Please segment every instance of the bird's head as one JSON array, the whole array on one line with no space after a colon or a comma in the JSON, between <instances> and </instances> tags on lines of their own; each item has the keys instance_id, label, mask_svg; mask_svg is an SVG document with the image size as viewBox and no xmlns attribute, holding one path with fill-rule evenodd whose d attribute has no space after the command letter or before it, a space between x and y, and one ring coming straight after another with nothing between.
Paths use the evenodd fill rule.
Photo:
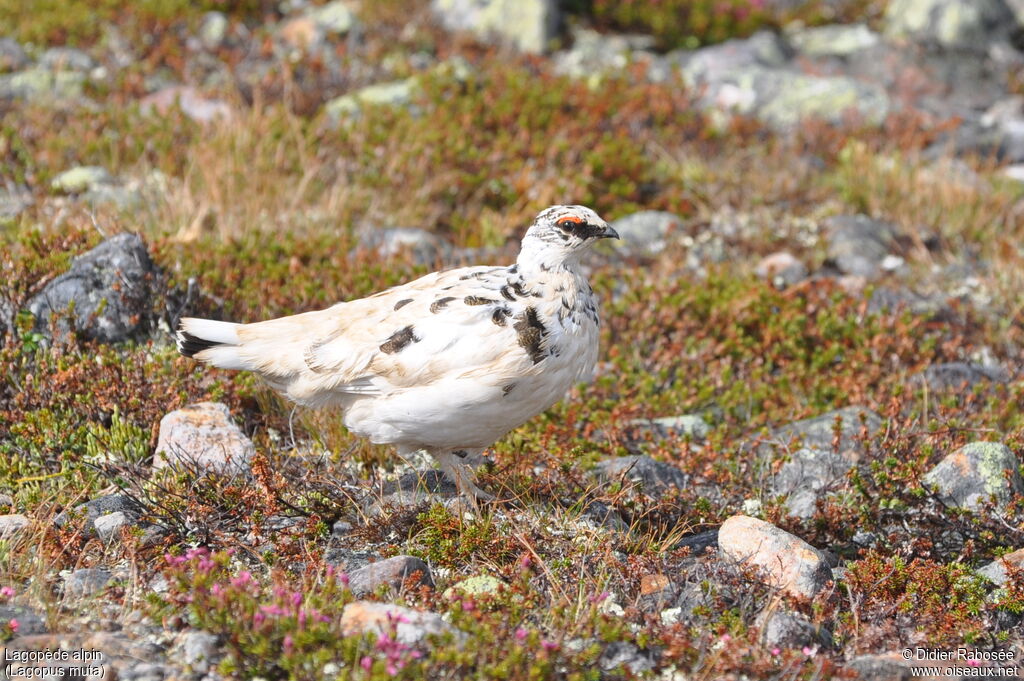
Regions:
<instances>
[{"instance_id":1,"label":"bird's head","mask_svg":"<svg viewBox=\"0 0 1024 681\"><path fill-rule=\"evenodd\" d=\"M543 269L558 269L573 265L578 261L579 257L597 241L604 238L619 238L618 234L595 212L587 207L576 205L555 205L539 213L523 238L518 262L521 267L539 267Z\"/></svg>"}]
</instances>

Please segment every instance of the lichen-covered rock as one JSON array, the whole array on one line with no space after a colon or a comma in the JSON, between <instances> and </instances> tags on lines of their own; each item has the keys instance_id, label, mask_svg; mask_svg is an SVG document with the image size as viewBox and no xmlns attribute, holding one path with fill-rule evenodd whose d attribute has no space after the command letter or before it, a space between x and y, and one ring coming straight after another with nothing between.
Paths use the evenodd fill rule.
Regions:
<instances>
[{"instance_id":1,"label":"lichen-covered rock","mask_svg":"<svg viewBox=\"0 0 1024 681\"><path fill-rule=\"evenodd\" d=\"M790 423L775 430L773 434L773 440L784 445L794 442L798 446L828 451L836 451L841 455L854 458L862 452L862 448L857 439L863 429L869 437L881 427L882 418L866 408L855 406L848 406L819 416ZM839 423L837 448L832 445L836 435L837 419Z\"/></svg>"},{"instance_id":2,"label":"lichen-covered rock","mask_svg":"<svg viewBox=\"0 0 1024 681\"><path fill-rule=\"evenodd\" d=\"M120 537L120 532L121 528L131 525L132 521L132 517L125 513L118 511L97 517L93 522L96 534L99 539L105 542L110 542Z\"/></svg>"},{"instance_id":3,"label":"lichen-covered rock","mask_svg":"<svg viewBox=\"0 0 1024 681\"><path fill-rule=\"evenodd\" d=\"M151 298L157 272L144 243L138 235L123 233L109 238L90 251L74 259L69 270L48 283L41 292L28 301L27 308L36 318L36 331L49 335L51 315L58 315L57 330L66 339L70 336L72 325L62 314L73 304L72 320L75 332L84 338L106 343L114 343L138 336L150 327L153 304Z\"/></svg>"},{"instance_id":4,"label":"lichen-covered rock","mask_svg":"<svg viewBox=\"0 0 1024 681\"><path fill-rule=\"evenodd\" d=\"M731 40L691 52L678 52L671 55L676 60L682 62L682 73L685 80L692 85L710 84L729 76L739 70L751 67L774 68L784 67L792 56L792 47L774 32L760 32L748 38Z\"/></svg>"},{"instance_id":5,"label":"lichen-covered rock","mask_svg":"<svg viewBox=\"0 0 1024 681\"><path fill-rule=\"evenodd\" d=\"M324 554L324 563L332 566L340 572L349 573L371 564L375 561L379 561L381 558L379 554L369 551L360 551L344 548L330 548Z\"/></svg>"},{"instance_id":6,"label":"lichen-covered rock","mask_svg":"<svg viewBox=\"0 0 1024 681\"><path fill-rule=\"evenodd\" d=\"M430 636L442 636L448 633L454 633L454 629L444 621L440 615L427 611L420 611L410 608L391 604L366 601L356 601L345 606L342 612L341 625L343 632L346 636L355 636L372 633L378 636L386 634L391 635L393 627L395 639L406 646L422 646Z\"/></svg>"},{"instance_id":7,"label":"lichen-covered rock","mask_svg":"<svg viewBox=\"0 0 1024 681\"><path fill-rule=\"evenodd\" d=\"M949 48L962 48L986 51L993 40L1007 37L1017 25L1015 16L1003 0L893 0L887 4L885 15L885 34L894 37L909 38L919 42Z\"/></svg>"},{"instance_id":8,"label":"lichen-covered rock","mask_svg":"<svg viewBox=\"0 0 1024 681\"><path fill-rule=\"evenodd\" d=\"M51 182L51 189L67 194L78 194L105 184L113 183L113 178L107 170L100 166L78 166L59 173Z\"/></svg>"},{"instance_id":9,"label":"lichen-covered rock","mask_svg":"<svg viewBox=\"0 0 1024 681\"><path fill-rule=\"evenodd\" d=\"M632 454L643 455L649 452L653 444L672 438L685 438L697 442L702 442L711 430L711 426L700 416L695 414L685 414L683 415L631 420L621 432L621 437L624 445ZM641 467L646 463L640 463Z\"/></svg>"},{"instance_id":10,"label":"lichen-covered rock","mask_svg":"<svg viewBox=\"0 0 1024 681\"><path fill-rule=\"evenodd\" d=\"M911 383L916 385L925 384L933 391L965 390L970 391L975 385L992 382L1005 383L1009 378L1008 374L1003 367L966 362L947 362L928 366L921 373L911 377Z\"/></svg>"},{"instance_id":11,"label":"lichen-covered rock","mask_svg":"<svg viewBox=\"0 0 1024 681\"><path fill-rule=\"evenodd\" d=\"M671 234L681 229L684 220L672 213L661 211L641 211L613 221L612 226L621 237L614 245L620 251L650 256L656 255L665 249Z\"/></svg>"},{"instance_id":12,"label":"lichen-covered rock","mask_svg":"<svg viewBox=\"0 0 1024 681\"><path fill-rule=\"evenodd\" d=\"M64 47L51 47L42 54L39 60L40 65L55 70L66 70L82 72L88 72L96 66L95 60L85 52L76 48Z\"/></svg>"},{"instance_id":13,"label":"lichen-covered rock","mask_svg":"<svg viewBox=\"0 0 1024 681\"><path fill-rule=\"evenodd\" d=\"M365 106L380 106L401 107L410 105L416 90L419 86L416 78L408 78L403 80L371 85L360 89L352 93L337 97L325 103L324 110L327 116L335 121L345 118L354 118L360 116Z\"/></svg>"},{"instance_id":14,"label":"lichen-covered rock","mask_svg":"<svg viewBox=\"0 0 1024 681\"><path fill-rule=\"evenodd\" d=\"M468 31L485 40L494 39L511 44L526 53L544 53L557 33L560 19L558 4L555 0L432 0L431 7L435 14L448 30L459 31Z\"/></svg>"},{"instance_id":15,"label":"lichen-covered rock","mask_svg":"<svg viewBox=\"0 0 1024 681\"><path fill-rule=\"evenodd\" d=\"M87 535L98 536L98 530L95 523L99 518L115 515L126 518L131 522L137 522L142 516L144 510L135 499L123 494L114 494L95 498L70 510L57 515L52 522L58 527L64 527L72 518L85 517L84 531ZM110 523L108 520L106 526L109 530Z\"/></svg>"},{"instance_id":16,"label":"lichen-covered rock","mask_svg":"<svg viewBox=\"0 0 1024 681\"><path fill-rule=\"evenodd\" d=\"M897 249L898 230L892 223L874 219L862 214L832 216L825 221L827 252L829 258L843 274L860 276L870 279L875 278L884 271L883 260Z\"/></svg>"},{"instance_id":17,"label":"lichen-covered rock","mask_svg":"<svg viewBox=\"0 0 1024 681\"><path fill-rule=\"evenodd\" d=\"M220 651L220 641L219 637L209 632L192 630L184 632L178 637L175 648L176 652L180 654L180 660L192 674L205 674L214 666L221 656Z\"/></svg>"},{"instance_id":18,"label":"lichen-covered rock","mask_svg":"<svg viewBox=\"0 0 1024 681\"><path fill-rule=\"evenodd\" d=\"M349 588L355 596L361 597L373 594L378 588L386 586L398 591L408 579L416 577L418 584L433 587L434 583L429 567L424 561L417 557L401 555L393 557L366 565L349 573Z\"/></svg>"},{"instance_id":19,"label":"lichen-covered rock","mask_svg":"<svg viewBox=\"0 0 1024 681\"><path fill-rule=\"evenodd\" d=\"M139 102L140 110L145 113L155 113L159 115L166 115L177 107L187 116L194 121L205 124L218 120L226 120L231 118L232 114L230 106L222 100L208 98L202 95L196 88L189 86L168 86L146 96Z\"/></svg>"},{"instance_id":20,"label":"lichen-covered rock","mask_svg":"<svg viewBox=\"0 0 1024 681\"><path fill-rule=\"evenodd\" d=\"M202 470L209 470L228 475L247 472L256 448L251 441L234 422L226 405L219 403L203 402L190 405L167 414L161 419L157 446L152 467L156 470L169 466L195 466Z\"/></svg>"},{"instance_id":21,"label":"lichen-covered rock","mask_svg":"<svg viewBox=\"0 0 1024 681\"><path fill-rule=\"evenodd\" d=\"M6 514L0 516L0 540L11 540L29 526L30 520L25 515L19 514Z\"/></svg>"},{"instance_id":22,"label":"lichen-covered rock","mask_svg":"<svg viewBox=\"0 0 1024 681\"><path fill-rule=\"evenodd\" d=\"M815 645L829 645L831 641L831 633L818 628L805 616L796 612L779 608L772 608L761 613L754 625L760 630L762 644L767 647L798 648Z\"/></svg>"},{"instance_id":23,"label":"lichen-covered rock","mask_svg":"<svg viewBox=\"0 0 1024 681\"><path fill-rule=\"evenodd\" d=\"M592 86L599 85L604 75L613 72L620 72L630 64L641 59L648 63L649 69L653 70L660 66L660 60L650 50L655 46L655 39L651 36L606 34L576 26L572 31L572 48L559 51L551 56L556 72L574 78L585 79ZM649 71L648 80L665 80L659 77L652 78Z\"/></svg>"},{"instance_id":24,"label":"lichen-covered rock","mask_svg":"<svg viewBox=\"0 0 1024 681\"><path fill-rule=\"evenodd\" d=\"M853 466L849 460L828 450L803 447L792 453L789 460L779 470L773 480L773 490L775 494L786 496L785 507L788 514L802 518L808 518L814 515L817 500L828 491L841 485L846 473Z\"/></svg>"},{"instance_id":25,"label":"lichen-covered rock","mask_svg":"<svg viewBox=\"0 0 1024 681\"><path fill-rule=\"evenodd\" d=\"M605 459L597 464L596 471L599 478L606 481L617 481L622 480L636 484L643 493L654 497L659 496L672 488L684 489L688 483L688 477L677 468L667 463L656 460L645 454Z\"/></svg>"},{"instance_id":26,"label":"lichen-covered rock","mask_svg":"<svg viewBox=\"0 0 1024 681\"><path fill-rule=\"evenodd\" d=\"M27 607L7 604L8 605L0 605L0 622L6 623L12 620L17 620L18 634L22 637L46 633L48 630L45 622L42 616L35 610Z\"/></svg>"},{"instance_id":27,"label":"lichen-covered rock","mask_svg":"<svg viewBox=\"0 0 1024 681\"><path fill-rule=\"evenodd\" d=\"M881 123L891 109L889 98L880 87L843 76L828 77L804 74L786 69L768 69L752 66L725 73L706 85L701 101L705 105L724 111L753 116L779 130L789 130L807 118L817 118L833 123L841 123L851 112L868 124L875 125Z\"/></svg>"},{"instance_id":28,"label":"lichen-covered rock","mask_svg":"<svg viewBox=\"0 0 1024 681\"><path fill-rule=\"evenodd\" d=\"M456 593L475 597L496 595L506 585L499 579L490 575L475 575L466 578L456 583L445 592L446 597L450 597Z\"/></svg>"},{"instance_id":29,"label":"lichen-covered rock","mask_svg":"<svg viewBox=\"0 0 1024 681\"><path fill-rule=\"evenodd\" d=\"M698 556L702 554L709 548L718 544L718 529L708 530L684 537L671 548L674 550L685 548L689 549L691 555Z\"/></svg>"},{"instance_id":30,"label":"lichen-covered rock","mask_svg":"<svg viewBox=\"0 0 1024 681\"><path fill-rule=\"evenodd\" d=\"M851 115L870 125L880 125L892 109L890 98L881 87L844 76L820 76L782 70L754 70L739 74L729 82L740 90L755 93L755 105L745 112L740 105L739 113L752 113L758 118L776 129L790 130L806 119L812 118L838 124Z\"/></svg>"},{"instance_id":31,"label":"lichen-covered rock","mask_svg":"<svg viewBox=\"0 0 1024 681\"><path fill-rule=\"evenodd\" d=\"M700 93L702 105L718 110L753 116L778 129L789 130L806 118L817 118L836 123L842 122L851 112L870 124L879 124L893 107L883 88L877 85L842 75L830 76L802 73L790 60L792 53L791 46L774 34L760 33L744 40L734 40L676 57L682 64L681 72L686 83Z\"/></svg>"},{"instance_id":32,"label":"lichen-covered rock","mask_svg":"<svg viewBox=\"0 0 1024 681\"><path fill-rule=\"evenodd\" d=\"M452 249L450 244L439 236L425 230L416 228L395 228L369 229L365 230L360 239L360 247L375 250L383 258L396 256L407 250L412 256L415 263L423 265L432 265L450 256Z\"/></svg>"},{"instance_id":33,"label":"lichen-covered rock","mask_svg":"<svg viewBox=\"0 0 1024 681\"><path fill-rule=\"evenodd\" d=\"M770 254L759 261L755 269L757 276L770 282L776 287L783 288L797 283L805 279L808 274L808 267L789 252L783 251Z\"/></svg>"},{"instance_id":34,"label":"lichen-covered rock","mask_svg":"<svg viewBox=\"0 0 1024 681\"><path fill-rule=\"evenodd\" d=\"M904 287L895 288L886 286L879 286L874 289L868 302L868 312L872 314L884 314L899 311L908 311L915 315L925 317L944 317L951 312L944 295L923 295Z\"/></svg>"},{"instance_id":35,"label":"lichen-covered rock","mask_svg":"<svg viewBox=\"0 0 1024 681\"><path fill-rule=\"evenodd\" d=\"M975 571L998 586L1005 586L1009 578L1009 573L1008 568L1016 570L1024 569L1024 549L1019 549L1011 553L1004 555L988 564Z\"/></svg>"},{"instance_id":36,"label":"lichen-covered rock","mask_svg":"<svg viewBox=\"0 0 1024 681\"><path fill-rule=\"evenodd\" d=\"M0 189L0 227L5 226L5 224L14 222L14 218L21 214L34 203L34 198L29 190L22 187L15 186ZM5 312L1 308L0 313ZM1 307L5 303L0 303Z\"/></svg>"},{"instance_id":37,"label":"lichen-covered rock","mask_svg":"<svg viewBox=\"0 0 1024 681\"><path fill-rule=\"evenodd\" d=\"M204 14L198 33L199 38L204 47L208 49L214 49L222 45L226 37L229 24L229 19L223 12L215 11L211 11Z\"/></svg>"},{"instance_id":38,"label":"lichen-covered rock","mask_svg":"<svg viewBox=\"0 0 1024 681\"><path fill-rule=\"evenodd\" d=\"M824 555L819 551L799 538L764 521L749 516L737 515L726 520L719 530L718 543L720 552L729 559L747 566L760 569L764 574L769 585L798 597L813 598L831 580L831 573Z\"/></svg>"},{"instance_id":39,"label":"lichen-covered rock","mask_svg":"<svg viewBox=\"0 0 1024 681\"><path fill-rule=\"evenodd\" d=\"M789 43L800 53L812 56L846 56L873 47L878 44L881 38L865 24L834 24L822 26L805 28L788 34Z\"/></svg>"},{"instance_id":40,"label":"lichen-covered rock","mask_svg":"<svg viewBox=\"0 0 1024 681\"><path fill-rule=\"evenodd\" d=\"M893 651L882 653L861 655L850 660L847 666L858 674L857 678L867 681L909 681L916 678L912 673L911 663L906 661L903 655L903 651Z\"/></svg>"},{"instance_id":41,"label":"lichen-covered rock","mask_svg":"<svg viewBox=\"0 0 1024 681\"><path fill-rule=\"evenodd\" d=\"M82 568L68 574L64 579L63 592L65 597L71 599L83 598L92 596L104 589L113 577L109 570L101 568Z\"/></svg>"},{"instance_id":42,"label":"lichen-covered rock","mask_svg":"<svg viewBox=\"0 0 1024 681\"><path fill-rule=\"evenodd\" d=\"M356 26L356 19L351 9L342 0L335 0L312 10L307 14L319 28L329 35L345 35Z\"/></svg>"},{"instance_id":43,"label":"lichen-covered rock","mask_svg":"<svg viewBox=\"0 0 1024 681\"><path fill-rule=\"evenodd\" d=\"M1024 483L1018 470L1020 463L1008 447L1000 443L988 442L975 442L964 446L947 456L921 479L926 485L937 488L940 499L947 504L973 509L980 508L990 497L994 497L997 507L1004 508L1016 494L1024 493Z\"/></svg>"},{"instance_id":44,"label":"lichen-covered rock","mask_svg":"<svg viewBox=\"0 0 1024 681\"><path fill-rule=\"evenodd\" d=\"M655 654L649 650L641 650L636 644L626 641L616 641L606 644L597 662L599 668L606 673L621 669L628 670L630 677L641 676L646 672L651 672L655 666Z\"/></svg>"},{"instance_id":45,"label":"lichen-covered rock","mask_svg":"<svg viewBox=\"0 0 1024 681\"><path fill-rule=\"evenodd\" d=\"M16 71L21 69L28 65L30 61L24 50L19 43L9 37L4 37L0 39L0 72Z\"/></svg>"},{"instance_id":46,"label":"lichen-covered rock","mask_svg":"<svg viewBox=\"0 0 1024 681\"><path fill-rule=\"evenodd\" d=\"M68 100L79 98L82 94L86 76L81 72L65 70L56 71L39 66L35 66L8 74L0 75L0 99L22 99L31 101Z\"/></svg>"}]
</instances>

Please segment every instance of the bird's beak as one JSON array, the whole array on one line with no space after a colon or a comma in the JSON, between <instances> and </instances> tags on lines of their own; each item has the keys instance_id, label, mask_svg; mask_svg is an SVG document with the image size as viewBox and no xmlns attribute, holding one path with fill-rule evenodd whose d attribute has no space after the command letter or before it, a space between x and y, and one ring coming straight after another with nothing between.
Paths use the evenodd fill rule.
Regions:
<instances>
[{"instance_id":1,"label":"bird's beak","mask_svg":"<svg viewBox=\"0 0 1024 681\"><path fill-rule=\"evenodd\" d=\"M598 235L598 238L609 238L620 239L619 234L612 228L608 225L602 233Z\"/></svg>"}]
</instances>

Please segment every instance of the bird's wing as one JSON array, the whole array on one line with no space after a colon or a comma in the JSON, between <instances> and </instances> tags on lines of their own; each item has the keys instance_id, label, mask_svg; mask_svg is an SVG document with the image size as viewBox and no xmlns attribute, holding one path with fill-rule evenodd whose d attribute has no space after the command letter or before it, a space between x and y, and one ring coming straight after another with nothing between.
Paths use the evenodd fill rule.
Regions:
<instances>
[{"instance_id":1,"label":"bird's wing","mask_svg":"<svg viewBox=\"0 0 1024 681\"><path fill-rule=\"evenodd\" d=\"M361 394L379 394L414 385L423 385L450 378L479 378L499 385L511 378L539 370L535 356L521 341L522 328L516 329L516 319L522 315L526 303L502 290L509 281L508 268L472 267L431 274L412 282L363 299L341 304L320 313L319 331L303 349L303 392L335 392Z\"/></svg>"}]
</instances>

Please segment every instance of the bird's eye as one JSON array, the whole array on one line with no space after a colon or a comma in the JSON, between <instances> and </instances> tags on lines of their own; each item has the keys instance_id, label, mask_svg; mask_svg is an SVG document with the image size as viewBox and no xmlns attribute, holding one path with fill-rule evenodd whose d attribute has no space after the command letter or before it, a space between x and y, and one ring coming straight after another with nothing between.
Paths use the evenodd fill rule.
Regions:
<instances>
[{"instance_id":1,"label":"bird's eye","mask_svg":"<svg viewBox=\"0 0 1024 681\"><path fill-rule=\"evenodd\" d=\"M581 224L581 220L574 218L565 218L557 222L557 226L562 229L568 231L572 231L579 228Z\"/></svg>"}]
</instances>

